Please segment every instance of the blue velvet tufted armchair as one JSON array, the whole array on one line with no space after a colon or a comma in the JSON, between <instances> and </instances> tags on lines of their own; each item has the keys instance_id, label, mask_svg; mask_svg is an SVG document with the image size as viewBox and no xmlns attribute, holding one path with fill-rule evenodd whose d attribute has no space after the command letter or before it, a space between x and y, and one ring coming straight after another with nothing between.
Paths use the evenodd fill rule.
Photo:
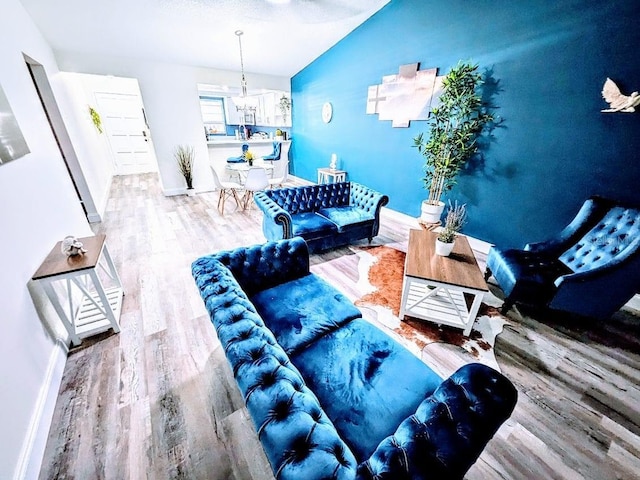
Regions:
<instances>
[{"instance_id":1,"label":"blue velvet tufted armchair","mask_svg":"<svg viewBox=\"0 0 640 480\"><path fill-rule=\"evenodd\" d=\"M543 242L527 244L523 250L501 250L494 247L488 253L486 279L492 274L506 295L502 310L504 314L516 303L528 304L599 319L608 319L640 290L640 208L623 204L596 196L588 199L568 226L555 238Z\"/></svg>"}]
</instances>

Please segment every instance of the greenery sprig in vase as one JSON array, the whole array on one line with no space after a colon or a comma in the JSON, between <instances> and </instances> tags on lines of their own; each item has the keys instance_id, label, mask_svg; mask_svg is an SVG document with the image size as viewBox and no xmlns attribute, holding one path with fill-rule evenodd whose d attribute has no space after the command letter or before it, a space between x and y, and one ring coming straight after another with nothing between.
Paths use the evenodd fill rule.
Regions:
<instances>
[{"instance_id":1,"label":"greenery sprig in vase","mask_svg":"<svg viewBox=\"0 0 640 480\"><path fill-rule=\"evenodd\" d=\"M477 141L485 128L494 118L487 106L483 104L479 88L483 83L482 77L478 70L478 65L462 62L452 68L442 81L442 92L438 100L438 105L432 108L428 123L429 132L428 140L421 132L414 140L414 146L424 158L424 187L430 192L425 204L441 206L440 213L444 207L441 198L444 191L448 190L455 184L456 178L462 168L478 151Z\"/></svg>"},{"instance_id":2,"label":"greenery sprig in vase","mask_svg":"<svg viewBox=\"0 0 640 480\"><path fill-rule=\"evenodd\" d=\"M443 229L438 233L436 245L436 254L445 256L449 255L452 251L456 236L459 233L466 222L467 217L466 204L459 205L457 201L453 204L449 203L447 215ZM445 245L439 245L438 242L439 242Z\"/></svg>"}]
</instances>

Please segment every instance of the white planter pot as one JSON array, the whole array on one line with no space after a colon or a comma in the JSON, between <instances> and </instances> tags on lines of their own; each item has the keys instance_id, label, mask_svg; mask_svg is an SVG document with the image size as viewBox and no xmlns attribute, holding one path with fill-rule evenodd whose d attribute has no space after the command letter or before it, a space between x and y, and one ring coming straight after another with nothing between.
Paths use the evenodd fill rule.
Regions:
<instances>
[{"instance_id":1,"label":"white planter pot","mask_svg":"<svg viewBox=\"0 0 640 480\"><path fill-rule=\"evenodd\" d=\"M196 194L196 192L194 188L187 188L186 191L187 196L195 196Z\"/></svg>"},{"instance_id":2,"label":"white planter pot","mask_svg":"<svg viewBox=\"0 0 640 480\"><path fill-rule=\"evenodd\" d=\"M437 239L436 238L435 245L435 251L436 255L444 256L448 256L450 255L452 251L454 246L454 242L449 243L445 243Z\"/></svg>"},{"instance_id":3,"label":"white planter pot","mask_svg":"<svg viewBox=\"0 0 640 480\"><path fill-rule=\"evenodd\" d=\"M440 201L437 205L428 204L426 200L422 202L421 209L421 215L420 220L426 223L436 223L440 222L440 219L445 206L444 202Z\"/></svg>"}]
</instances>

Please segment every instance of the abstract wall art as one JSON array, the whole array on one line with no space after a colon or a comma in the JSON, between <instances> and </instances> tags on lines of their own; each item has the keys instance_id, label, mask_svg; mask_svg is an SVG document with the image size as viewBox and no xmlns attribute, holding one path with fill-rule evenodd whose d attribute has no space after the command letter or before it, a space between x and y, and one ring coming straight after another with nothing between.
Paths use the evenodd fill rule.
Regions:
<instances>
[{"instance_id":1,"label":"abstract wall art","mask_svg":"<svg viewBox=\"0 0 640 480\"><path fill-rule=\"evenodd\" d=\"M392 120L392 127L408 127L411 120L427 120L432 107L436 105L441 91L442 77L437 76L437 68L431 68L426 70L418 71L419 64L415 63L400 66L398 74L383 76L381 84L368 87L366 114L378 114L380 120Z\"/></svg>"},{"instance_id":2,"label":"abstract wall art","mask_svg":"<svg viewBox=\"0 0 640 480\"><path fill-rule=\"evenodd\" d=\"M2 165L30 153L29 149L24 138L4 92L0 85L0 165Z\"/></svg>"}]
</instances>

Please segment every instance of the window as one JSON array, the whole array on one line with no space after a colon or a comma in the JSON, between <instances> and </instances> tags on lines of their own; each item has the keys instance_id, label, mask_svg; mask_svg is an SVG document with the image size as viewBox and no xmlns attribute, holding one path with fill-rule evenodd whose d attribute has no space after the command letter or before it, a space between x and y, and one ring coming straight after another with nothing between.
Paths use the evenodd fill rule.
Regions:
<instances>
[{"instance_id":1,"label":"window","mask_svg":"<svg viewBox=\"0 0 640 480\"><path fill-rule=\"evenodd\" d=\"M223 98L219 97L204 96L200 96L200 103L203 122L207 136L216 135L226 135L226 128Z\"/></svg>"}]
</instances>

